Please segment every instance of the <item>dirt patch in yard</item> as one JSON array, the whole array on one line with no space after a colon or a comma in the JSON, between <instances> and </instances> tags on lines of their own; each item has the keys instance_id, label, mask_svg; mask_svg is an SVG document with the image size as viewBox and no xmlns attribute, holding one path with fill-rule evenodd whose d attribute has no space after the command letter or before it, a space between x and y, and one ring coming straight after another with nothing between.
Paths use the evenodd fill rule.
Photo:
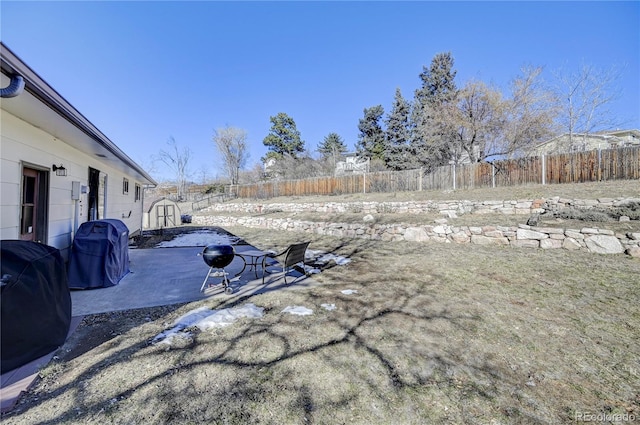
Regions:
<instances>
[{"instance_id":1,"label":"dirt patch in yard","mask_svg":"<svg viewBox=\"0 0 640 425\"><path fill-rule=\"evenodd\" d=\"M71 336L67 342L68 348L60 352L60 359L64 361L69 361L86 354L97 347L107 344L115 338L128 332L144 324L158 319L180 308L183 304L176 305L137 309L85 316L77 330Z\"/></svg>"}]
</instances>

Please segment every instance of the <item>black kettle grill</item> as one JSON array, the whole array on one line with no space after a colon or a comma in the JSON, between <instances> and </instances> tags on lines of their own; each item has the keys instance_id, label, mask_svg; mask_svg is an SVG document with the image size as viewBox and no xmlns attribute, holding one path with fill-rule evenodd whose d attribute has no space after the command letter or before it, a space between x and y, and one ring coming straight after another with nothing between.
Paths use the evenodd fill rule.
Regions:
<instances>
[{"instance_id":1,"label":"black kettle grill","mask_svg":"<svg viewBox=\"0 0 640 425\"><path fill-rule=\"evenodd\" d=\"M214 245L207 245L199 255L202 255L205 263L210 267L201 287L200 291L203 292L209 278L212 274L213 269L217 269L222 270L214 273L214 276L218 276L222 275L223 279L222 283L226 294L231 294L234 290L229 286L229 282L227 278L227 274L223 268L227 266L232 262L235 255L234 248L229 245Z\"/></svg>"}]
</instances>

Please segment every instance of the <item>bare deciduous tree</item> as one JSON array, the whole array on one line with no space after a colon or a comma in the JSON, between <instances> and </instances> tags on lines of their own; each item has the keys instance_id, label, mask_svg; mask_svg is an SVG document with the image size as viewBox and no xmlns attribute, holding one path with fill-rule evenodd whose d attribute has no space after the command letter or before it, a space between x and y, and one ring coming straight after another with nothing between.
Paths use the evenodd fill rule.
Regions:
<instances>
[{"instance_id":1,"label":"bare deciduous tree","mask_svg":"<svg viewBox=\"0 0 640 425\"><path fill-rule=\"evenodd\" d=\"M495 148L495 144L500 138L500 133L504 125L505 115L505 103L499 91L488 86L480 81L472 81L456 93L456 101L444 105L436 116L437 120L445 127L454 129L455 138L450 143L451 160L457 163L467 158L471 162L478 162L484 160Z\"/></svg>"},{"instance_id":2,"label":"bare deciduous tree","mask_svg":"<svg viewBox=\"0 0 640 425\"><path fill-rule=\"evenodd\" d=\"M535 145L548 139L557 133L558 129L555 123L559 112L554 93L547 89L541 79L542 67L526 67L522 69L522 74L514 79L511 84L511 95L505 105L505 120L501 143L495 147L494 155L504 155L509 157L520 156L525 156Z\"/></svg>"},{"instance_id":3,"label":"bare deciduous tree","mask_svg":"<svg viewBox=\"0 0 640 425\"><path fill-rule=\"evenodd\" d=\"M313 159L309 151L305 151L296 157L286 154L271 167L270 172L272 176L282 180L289 179L299 179L326 175L326 172L322 162Z\"/></svg>"},{"instance_id":4,"label":"bare deciduous tree","mask_svg":"<svg viewBox=\"0 0 640 425\"><path fill-rule=\"evenodd\" d=\"M619 68L614 66L608 69L599 69L589 65L583 65L578 72L557 72L556 77L558 82L557 93L560 102L562 113L560 122L569 134L569 149L573 148L575 142L574 138L576 134L586 135L595 131L613 129L621 124L621 120L613 115L609 107L621 95L617 83L621 75Z\"/></svg>"},{"instance_id":5,"label":"bare deciduous tree","mask_svg":"<svg viewBox=\"0 0 640 425\"><path fill-rule=\"evenodd\" d=\"M238 184L239 180L239 172L245 165L248 158L247 143L247 132L242 129L227 126L216 130L212 138L221 157L225 172L229 178L231 184Z\"/></svg>"},{"instance_id":6,"label":"bare deciduous tree","mask_svg":"<svg viewBox=\"0 0 640 425\"><path fill-rule=\"evenodd\" d=\"M446 135L445 129L452 128L454 136L449 143L448 150L452 161L459 162L467 159L471 162L483 161L491 157L508 157L521 156L537 144L547 139L555 132L554 121L557 115L553 94L544 88L539 79L541 68L525 68L522 75L513 80L510 95L505 98L498 89L491 87L480 81L472 81L456 93L455 101L444 105L440 110L434 113L435 121L443 130L434 129Z\"/></svg>"},{"instance_id":7,"label":"bare deciduous tree","mask_svg":"<svg viewBox=\"0 0 640 425\"><path fill-rule=\"evenodd\" d=\"M199 180L200 184L204 185L205 184L211 180L212 180L209 167L206 165L201 165L197 172L197 176Z\"/></svg>"},{"instance_id":8,"label":"bare deciduous tree","mask_svg":"<svg viewBox=\"0 0 640 425\"><path fill-rule=\"evenodd\" d=\"M167 142L169 149L160 151L157 159L165 164L174 172L176 176L177 194L179 199L183 199L186 192L186 186L188 175L188 166L191 155L191 150L187 147L180 148L174 138L171 136Z\"/></svg>"},{"instance_id":9,"label":"bare deciduous tree","mask_svg":"<svg viewBox=\"0 0 640 425\"><path fill-rule=\"evenodd\" d=\"M250 168L245 171L240 173L239 180L244 183L253 183L257 182L264 181L266 176L265 177L264 165L260 162L256 162Z\"/></svg>"}]
</instances>

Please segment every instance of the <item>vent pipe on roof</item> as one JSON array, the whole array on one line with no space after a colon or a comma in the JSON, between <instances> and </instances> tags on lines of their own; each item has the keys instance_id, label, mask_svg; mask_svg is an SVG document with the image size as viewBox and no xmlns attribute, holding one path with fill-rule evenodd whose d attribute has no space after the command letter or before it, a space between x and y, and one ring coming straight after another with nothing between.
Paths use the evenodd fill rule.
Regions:
<instances>
[{"instance_id":1,"label":"vent pipe on roof","mask_svg":"<svg viewBox=\"0 0 640 425\"><path fill-rule=\"evenodd\" d=\"M11 76L10 84L6 87L0 89L0 98L9 98L17 96L21 94L24 88L24 81L22 76L18 75Z\"/></svg>"}]
</instances>

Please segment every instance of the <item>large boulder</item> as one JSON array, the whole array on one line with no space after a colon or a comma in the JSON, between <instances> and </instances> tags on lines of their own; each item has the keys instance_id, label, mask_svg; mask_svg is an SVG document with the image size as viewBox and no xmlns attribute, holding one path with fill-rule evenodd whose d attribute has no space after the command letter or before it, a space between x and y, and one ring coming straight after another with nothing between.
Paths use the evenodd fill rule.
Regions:
<instances>
[{"instance_id":1,"label":"large boulder","mask_svg":"<svg viewBox=\"0 0 640 425\"><path fill-rule=\"evenodd\" d=\"M584 239L588 249L592 252L602 254L619 254L624 252L624 248L620 242L617 237L608 235L594 235Z\"/></svg>"},{"instance_id":2,"label":"large boulder","mask_svg":"<svg viewBox=\"0 0 640 425\"><path fill-rule=\"evenodd\" d=\"M548 234L527 229L523 229L519 228L518 230L517 228L516 236L518 240L540 240L545 239L549 237Z\"/></svg>"},{"instance_id":3,"label":"large boulder","mask_svg":"<svg viewBox=\"0 0 640 425\"><path fill-rule=\"evenodd\" d=\"M408 227L404 233L404 239L408 241L414 241L421 242L429 240L429 237L427 232L424 228L420 227Z\"/></svg>"},{"instance_id":4,"label":"large boulder","mask_svg":"<svg viewBox=\"0 0 640 425\"><path fill-rule=\"evenodd\" d=\"M632 246L628 248L627 247L626 253L632 257L640 259L640 246Z\"/></svg>"}]
</instances>

